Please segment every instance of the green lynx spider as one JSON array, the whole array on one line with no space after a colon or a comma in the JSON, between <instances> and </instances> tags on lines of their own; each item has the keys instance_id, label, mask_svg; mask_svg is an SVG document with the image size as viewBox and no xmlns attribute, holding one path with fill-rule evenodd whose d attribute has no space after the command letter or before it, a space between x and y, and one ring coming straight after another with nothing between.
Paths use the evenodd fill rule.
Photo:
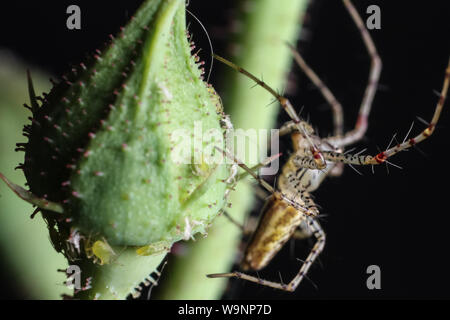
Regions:
<instances>
[{"instance_id":1,"label":"green lynx spider","mask_svg":"<svg viewBox=\"0 0 450 320\"><path fill-rule=\"evenodd\" d=\"M364 94L355 128L347 133L343 133L343 114L342 107L331 92L308 66L298 52L294 48L290 47L299 66L320 91L333 110L334 128L334 136L323 139L317 136L311 126L306 122L299 118L289 100L279 94L265 83L244 69L221 57L214 56L220 61L248 77L272 94L276 98L292 120L284 124L280 129L280 136L291 134L294 152L284 166L278 180L278 188L275 189L257 175L254 170L248 167L232 155L224 151L224 154L255 178L271 195L265 204L258 227L247 247L241 266L243 270L257 271L265 267L290 238L303 238L314 235L317 241L295 277L287 284L273 282L239 272L209 274L209 278L228 277L236 277L274 288L292 292L296 289L307 273L313 263L324 248L326 236L316 218L320 212L310 197L310 193L318 188L326 176L340 176L344 165L376 165L388 162L388 158L421 142L430 136L434 131L444 104L449 85L450 69L450 60L446 71L442 90L433 117L427 128L413 138L408 138L409 132L403 141L374 156L361 154L364 150L355 154L343 153L344 148L361 140L368 128L368 118L378 83L381 67L381 62L374 44L361 18L349 0L342 0L345 6L359 30L371 59L371 67L368 83Z\"/></svg>"}]
</instances>

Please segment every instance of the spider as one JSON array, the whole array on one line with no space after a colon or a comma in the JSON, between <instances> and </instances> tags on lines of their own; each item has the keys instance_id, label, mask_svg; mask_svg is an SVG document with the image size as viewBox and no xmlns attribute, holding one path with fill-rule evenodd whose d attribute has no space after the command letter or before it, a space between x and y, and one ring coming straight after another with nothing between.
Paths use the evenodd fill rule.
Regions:
<instances>
[{"instance_id":1,"label":"spider","mask_svg":"<svg viewBox=\"0 0 450 320\"><path fill-rule=\"evenodd\" d=\"M297 274L288 284L269 281L240 272L208 274L209 278L234 277L257 283L266 286L291 292L297 288L324 247L326 236L317 219L319 211L309 194L318 188L326 176L338 176L342 174L343 165L369 165L373 166L388 162L390 157L415 145L428 138L434 131L444 104L449 85L450 69L450 60L446 71L442 90L432 119L425 130L413 138L408 138L412 127L403 141L391 147L394 137L385 151L380 152L374 156L363 154L364 150L355 154L344 152L344 148L361 140L368 128L368 118L376 91L381 70L381 61L374 44L359 15L350 0L342 1L358 29L371 59L371 65L368 83L360 106L359 113L354 129L348 132L343 133L343 111L341 105L331 92L292 46L289 46L298 65L319 90L326 100L332 107L334 123L334 136L321 139L314 131L310 124L300 118L288 99L279 94L264 82L246 70L223 58L216 55L216 59L248 77L275 97L291 119L279 129L279 136L290 134L294 151L283 168L278 180L277 188L274 188L259 176L254 169L247 166L227 151L221 150L224 154L257 180L261 186L271 194L264 206L259 223L246 249L241 267L245 271L257 271L265 267L280 250L290 238L303 238L311 236L316 237L316 242Z\"/></svg>"}]
</instances>

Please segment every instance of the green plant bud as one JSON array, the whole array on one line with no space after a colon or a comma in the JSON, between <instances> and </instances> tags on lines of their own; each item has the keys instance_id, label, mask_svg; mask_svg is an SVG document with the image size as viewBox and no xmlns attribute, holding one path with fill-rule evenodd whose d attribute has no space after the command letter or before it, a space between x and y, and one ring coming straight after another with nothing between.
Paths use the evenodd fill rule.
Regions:
<instances>
[{"instance_id":1,"label":"green plant bud","mask_svg":"<svg viewBox=\"0 0 450 320\"><path fill-rule=\"evenodd\" d=\"M63 252L70 260L87 258L101 265L117 265L121 255L141 257L167 252L173 243L182 239L189 239L199 232L205 234L207 228L226 202L225 197L230 171L226 164L207 161L221 153L213 147L223 147L224 128L222 106L214 90L203 81L198 57L192 56L186 34L184 0L147 0L129 22L102 52L98 50L90 60L75 67L44 98L36 98L30 78L29 83L31 101L32 123L23 129L30 141L19 146L25 153L24 171L30 190L25 190L4 179L17 194L40 208L49 228L51 240L57 251ZM129 290L143 279L131 279L121 290ZM123 293L111 289L115 297L123 297ZM97 270L92 281L96 282ZM110 289L114 285L105 283Z\"/></svg>"}]
</instances>

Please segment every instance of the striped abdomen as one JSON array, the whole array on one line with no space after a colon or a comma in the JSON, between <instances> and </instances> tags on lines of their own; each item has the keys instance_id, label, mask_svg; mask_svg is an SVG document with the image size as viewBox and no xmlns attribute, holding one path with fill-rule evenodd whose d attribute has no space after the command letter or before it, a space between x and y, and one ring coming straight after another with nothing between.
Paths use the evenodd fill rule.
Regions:
<instances>
[{"instance_id":1,"label":"striped abdomen","mask_svg":"<svg viewBox=\"0 0 450 320\"><path fill-rule=\"evenodd\" d=\"M300 212L281 199L279 195L275 194L267 201L262 213L263 215L260 221L257 229L246 250L242 265L242 270L259 270L266 266L292 235L303 220L304 215Z\"/></svg>"}]
</instances>

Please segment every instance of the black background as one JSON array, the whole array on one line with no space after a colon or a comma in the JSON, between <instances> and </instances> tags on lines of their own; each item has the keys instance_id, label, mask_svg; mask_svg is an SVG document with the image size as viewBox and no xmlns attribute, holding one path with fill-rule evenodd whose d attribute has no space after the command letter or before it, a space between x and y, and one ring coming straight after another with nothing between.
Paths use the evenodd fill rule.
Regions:
<instances>
[{"instance_id":1,"label":"black background","mask_svg":"<svg viewBox=\"0 0 450 320\"><path fill-rule=\"evenodd\" d=\"M306 280L293 294L281 292L246 282L232 280L224 298L262 298L290 299L303 297L316 298L449 298L450 277L449 240L449 183L448 164L449 112L447 103L438 129L433 137L419 146L426 156L415 150L398 155L392 161L401 166L403 170L390 167L388 176L385 166L377 168L373 176L369 168L362 168L363 177L347 167L342 178L328 179L315 194L317 203L322 206L323 219L322 224L327 234L327 242L325 250L308 275L315 285ZM370 152L377 153L377 146L385 148L396 131L402 139L417 116L430 120L438 98L433 91L441 89L444 72L450 52L450 10L446 0L424 2L386 1L354 1L364 19L367 6L377 4L381 9L381 30L370 31L383 62L380 86L374 104L365 141L359 144L361 148L368 147ZM108 39L108 34L115 34L139 6L141 1L17 1L0 4L0 48L8 48L30 64L44 68L56 75L68 70L69 64L78 62ZM298 47L311 67L319 74L344 106L346 128L350 129L355 120L367 79L370 61L357 29L340 1L315 0L305 19L305 31ZM191 0L189 10L195 13L209 31L216 52L227 56L228 49L226 45L232 20L235 1L207 1ZM287 94L296 107L305 106L304 115L309 114L312 122L324 135L331 132L331 113L318 92L294 66ZM305 258L311 243L296 242L293 255L288 245L262 273L262 277L276 280L280 270L286 283L300 267L295 257ZM82 29L77 31L66 30L66 7L71 4L80 5L82 13ZM366 268L373 263L381 268L381 290L368 290L366 286ZM0 277L0 298L21 298L21 292L16 292L3 267ZM189 18L197 47L204 48L201 55L205 61L209 61L206 37L194 20ZM223 66L215 66L211 80L220 93L220 84L215 75ZM425 126L415 121L414 135ZM288 119L282 113L279 124Z\"/></svg>"}]
</instances>

